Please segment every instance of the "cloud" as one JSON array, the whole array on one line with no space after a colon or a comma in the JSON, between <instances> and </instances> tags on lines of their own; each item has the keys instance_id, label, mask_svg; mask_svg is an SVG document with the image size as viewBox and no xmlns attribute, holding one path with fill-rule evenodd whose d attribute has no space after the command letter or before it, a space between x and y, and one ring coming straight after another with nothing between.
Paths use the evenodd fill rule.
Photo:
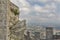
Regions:
<instances>
[{"instance_id":1,"label":"cloud","mask_svg":"<svg viewBox=\"0 0 60 40\"><path fill-rule=\"evenodd\" d=\"M50 17L55 17L56 15L52 13L51 13L47 16Z\"/></svg>"},{"instance_id":2,"label":"cloud","mask_svg":"<svg viewBox=\"0 0 60 40\"><path fill-rule=\"evenodd\" d=\"M43 2L47 2L49 0L39 0L37 1Z\"/></svg>"},{"instance_id":3,"label":"cloud","mask_svg":"<svg viewBox=\"0 0 60 40\"><path fill-rule=\"evenodd\" d=\"M60 2L60 0L53 0L56 2Z\"/></svg>"},{"instance_id":4,"label":"cloud","mask_svg":"<svg viewBox=\"0 0 60 40\"><path fill-rule=\"evenodd\" d=\"M49 4L47 4L44 7L41 7L40 5L36 4L34 6L32 6L27 1L21 1L21 2L24 2L22 4L25 4L25 6L22 7L21 9L21 11L23 11L23 14L26 14L26 15L29 14L29 12L32 12L33 9L36 12L36 15L43 13L45 14L46 13L46 15L48 17L48 15L51 16L51 14L50 15L48 14L47 13L50 13L50 12L55 11L56 6L55 5L54 3L51 3L50 5ZM30 5L29 7L26 4ZM35 1L36 1L36 0ZM39 0L38 1L39 1ZM42 1L42 0L41 0ZM43 1L44 1L44 0ZM47 0L46 0L47 1ZM43 16L43 15L42 16Z\"/></svg>"},{"instance_id":5,"label":"cloud","mask_svg":"<svg viewBox=\"0 0 60 40\"><path fill-rule=\"evenodd\" d=\"M24 7L20 9L20 12L24 14L25 15L27 15L30 11L30 9L26 7L27 8Z\"/></svg>"},{"instance_id":6,"label":"cloud","mask_svg":"<svg viewBox=\"0 0 60 40\"><path fill-rule=\"evenodd\" d=\"M47 9L55 9L56 7L55 3L49 3L51 4L46 4L45 7Z\"/></svg>"},{"instance_id":7,"label":"cloud","mask_svg":"<svg viewBox=\"0 0 60 40\"><path fill-rule=\"evenodd\" d=\"M46 13L50 11L46 9L48 8L44 9L45 8L38 5L36 5L33 7L36 12L41 12Z\"/></svg>"},{"instance_id":8,"label":"cloud","mask_svg":"<svg viewBox=\"0 0 60 40\"><path fill-rule=\"evenodd\" d=\"M20 4L19 6L28 7L31 5L25 0L18 0Z\"/></svg>"},{"instance_id":9,"label":"cloud","mask_svg":"<svg viewBox=\"0 0 60 40\"><path fill-rule=\"evenodd\" d=\"M23 13L24 14L28 14L30 11L30 4L25 0L19 0L20 6L19 4L21 15ZM23 11L23 12L22 13L22 11Z\"/></svg>"},{"instance_id":10,"label":"cloud","mask_svg":"<svg viewBox=\"0 0 60 40\"><path fill-rule=\"evenodd\" d=\"M60 20L60 16L58 16L59 14L58 14L58 11L55 11L59 9L60 10L58 7L58 5L55 4L59 4L60 0L18 0L18 1L17 0L11 1L18 5L20 9L20 18L27 19L28 20L28 22L33 22L34 21L35 24L37 21L38 23L49 23L50 22L54 24L57 23L58 24L58 20L60 22L59 20ZM60 12L59 12L60 13ZM56 20L57 20L57 21ZM56 21L56 22L55 22ZM54 22L54 23L53 22Z\"/></svg>"}]
</instances>

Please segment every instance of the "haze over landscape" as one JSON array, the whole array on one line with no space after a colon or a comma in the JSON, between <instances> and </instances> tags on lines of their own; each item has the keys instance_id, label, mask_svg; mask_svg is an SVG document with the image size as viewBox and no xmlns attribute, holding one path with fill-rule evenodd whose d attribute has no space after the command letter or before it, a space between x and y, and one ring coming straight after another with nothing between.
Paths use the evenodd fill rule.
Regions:
<instances>
[{"instance_id":1,"label":"haze over landscape","mask_svg":"<svg viewBox=\"0 0 60 40\"><path fill-rule=\"evenodd\" d=\"M22 19L26 19L27 20L27 24L30 25L37 25L41 26L39 25L44 26L50 26L51 25L52 26L60 29L60 0L10 0L17 5L18 7L19 5L20 11L20 18Z\"/></svg>"}]
</instances>

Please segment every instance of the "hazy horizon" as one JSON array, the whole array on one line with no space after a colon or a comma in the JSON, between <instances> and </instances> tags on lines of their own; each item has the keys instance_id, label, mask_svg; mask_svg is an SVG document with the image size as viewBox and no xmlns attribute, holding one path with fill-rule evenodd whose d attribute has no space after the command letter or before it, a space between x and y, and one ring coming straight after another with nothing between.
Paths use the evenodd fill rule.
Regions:
<instances>
[{"instance_id":1,"label":"hazy horizon","mask_svg":"<svg viewBox=\"0 0 60 40\"><path fill-rule=\"evenodd\" d=\"M49 25L57 27L60 29L60 0L10 0L17 5L18 7L19 5L20 11L20 18L22 19L26 19L28 24L34 25L32 24L39 25L48 26Z\"/></svg>"}]
</instances>

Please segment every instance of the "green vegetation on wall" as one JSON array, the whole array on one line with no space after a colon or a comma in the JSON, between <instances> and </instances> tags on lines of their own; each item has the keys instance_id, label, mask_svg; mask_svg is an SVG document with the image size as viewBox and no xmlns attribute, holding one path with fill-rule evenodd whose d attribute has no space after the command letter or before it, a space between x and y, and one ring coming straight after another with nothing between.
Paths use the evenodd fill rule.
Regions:
<instances>
[{"instance_id":1,"label":"green vegetation on wall","mask_svg":"<svg viewBox=\"0 0 60 40\"><path fill-rule=\"evenodd\" d=\"M16 15L19 15L19 10L17 9L12 9L11 7L11 11Z\"/></svg>"}]
</instances>

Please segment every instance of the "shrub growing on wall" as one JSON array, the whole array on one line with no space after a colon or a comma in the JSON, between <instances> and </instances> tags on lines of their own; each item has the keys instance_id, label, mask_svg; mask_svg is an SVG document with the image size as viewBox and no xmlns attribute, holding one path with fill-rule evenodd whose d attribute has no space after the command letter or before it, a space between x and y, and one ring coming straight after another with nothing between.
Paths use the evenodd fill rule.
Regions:
<instances>
[{"instance_id":1,"label":"shrub growing on wall","mask_svg":"<svg viewBox=\"0 0 60 40\"><path fill-rule=\"evenodd\" d=\"M19 15L19 11L20 10L16 9L11 8L11 10L15 15Z\"/></svg>"},{"instance_id":2,"label":"shrub growing on wall","mask_svg":"<svg viewBox=\"0 0 60 40\"><path fill-rule=\"evenodd\" d=\"M14 13L15 15L19 15L19 11L16 9L15 8Z\"/></svg>"}]
</instances>

